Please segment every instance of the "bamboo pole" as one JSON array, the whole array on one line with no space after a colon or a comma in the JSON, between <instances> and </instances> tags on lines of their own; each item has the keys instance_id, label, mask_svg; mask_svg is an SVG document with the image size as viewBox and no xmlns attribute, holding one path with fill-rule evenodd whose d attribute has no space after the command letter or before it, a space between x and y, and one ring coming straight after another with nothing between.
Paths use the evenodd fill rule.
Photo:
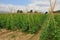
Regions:
<instances>
[{"instance_id":1,"label":"bamboo pole","mask_svg":"<svg viewBox=\"0 0 60 40\"><path fill-rule=\"evenodd\" d=\"M52 5L52 0L48 0L50 1L50 21L51 19L54 23L55 29L56 27L56 23L55 25L56 22L54 18L54 16L53 12L56 4L56 0L55 0L53 4Z\"/></svg>"},{"instance_id":2,"label":"bamboo pole","mask_svg":"<svg viewBox=\"0 0 60 40\"><path fill-rule=\"evenodd\" d=\"M55 0L53 7L53 11L54 10L57 0Z\"/></svg>"},{"instance_id":3,"label":"bamboo pole","mask_svg":"<svg viewBox=\"0 0 60 40\"><path fill-rule=\"evenodd\" d=\"M53 13L53 11L55 7L56 3L57 0L55 0L53 4L52 5L52 0L49 0L50 4L50 9L49 10L52 15Z\"/></svg>"},{"instance_id":4,"label":"bamboo pole","mask_svg":"<svg viewBox=\"0 0 60 40\"><path fill-rule=\"evenodd\" d=\"M51 19L55 20L54 17L54 16L53 12L56 4L56 0L53 2L51 1L53 0L49 0L50 4L50 10L49 8L50 18L53 18Z\"/></svg>"}]
</instances>

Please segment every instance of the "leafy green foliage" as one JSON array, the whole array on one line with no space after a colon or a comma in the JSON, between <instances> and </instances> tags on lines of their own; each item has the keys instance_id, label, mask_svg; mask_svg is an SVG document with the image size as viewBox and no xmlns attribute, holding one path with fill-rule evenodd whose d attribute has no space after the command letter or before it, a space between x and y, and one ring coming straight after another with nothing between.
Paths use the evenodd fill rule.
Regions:
<instances>
[{"instance_id":1,"label":"leafy green foliage","mask_svg":"<svg viewBox=\"0 0 60 40\"><path fill-rule=\"evenodd\" d=\"M46 15L42 14L0 14L0 26L1 28L5 28L11 30L17 30L18 29L23 31L23 32L36 33L39 29L40 27L41 29L41 25L44 20L44 19Z\"/></svg>"},{"instance_id":2,"label":"leafy green foliage","mask_svg":"<svg viewBox=\"0 0 60 40\"><path fill-rule=\"evenodd\" d=\"M40 38L40 40L60 40L60 32L59 21L58 23L59 19L57 18L60 18L55 15L55 20L53 17L49 17L50 19L50 21L46 20L48 22L44 22L45 24L46 25L43 24L42 32Z\"/></svg>"},{"instance_id":3,"label":"leafy green foliage","mask_svg":"<svg viewBox=\"0 0 60 40\"><path fill-rule=\"evenodd\" d=\"M56 28L55 26L55 40L60 40L60 15L55 15L55 19L57 26Z\"/></svg>"},{"instance_id":4,"label":"leafy green foliage","mask_svg":"<svg viewBox=\"0 0 60 40\"><path fill-rule=\"evenodd\" d=\"M47 40L48 34L48 29L50 18L49 20L49 15L47 15L45 20L42 26L42 31L40 35L40 40Z\"/></svg>"}]
</instances>

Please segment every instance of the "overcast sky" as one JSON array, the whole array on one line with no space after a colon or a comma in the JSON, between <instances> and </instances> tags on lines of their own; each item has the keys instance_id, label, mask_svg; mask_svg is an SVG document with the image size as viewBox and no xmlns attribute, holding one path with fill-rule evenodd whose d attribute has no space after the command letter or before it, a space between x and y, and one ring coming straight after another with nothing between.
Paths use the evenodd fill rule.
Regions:
<instances>
[{"instance_id":1,"label":"overcast sky","mask_svg":"<svg viewBox=\"0 0 60 40\"><path fill-rule=\"evenodd\" d=\"M28 9L28 11L32 9L32 10L43 11L44 12L48 10L49 8L49 0L0 0L0 11L12 11L10 10L15 11L19 9L25 11L27 11ZM60 0L57 0L57 1L56 5L55 10L60 10ZM53 1L54 1L55 0L53 0Z\"/></svg>"}]
</instances>

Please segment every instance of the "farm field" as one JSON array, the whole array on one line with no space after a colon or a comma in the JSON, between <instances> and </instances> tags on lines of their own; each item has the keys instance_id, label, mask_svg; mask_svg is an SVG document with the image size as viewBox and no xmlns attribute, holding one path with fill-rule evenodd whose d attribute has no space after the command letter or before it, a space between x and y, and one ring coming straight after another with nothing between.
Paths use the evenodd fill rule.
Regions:
<instances>
[{"instance_id":1,"label":"farm field","mask_svg":"<svg viewBox=\"0 0 60 40\"><path fill-rule=\"evenodd\" d=\"M49 14L37 14L36 12L35 14L0 14L0 40L60 40L60 15L57 14L54 14L54 19L55 19L56 23L53 23L53 20L48 18L50 18L50 15ZM55 27L55 24L57 27ZM57 24L57 25L56 24Z\"/></svg>"}]
</instances>

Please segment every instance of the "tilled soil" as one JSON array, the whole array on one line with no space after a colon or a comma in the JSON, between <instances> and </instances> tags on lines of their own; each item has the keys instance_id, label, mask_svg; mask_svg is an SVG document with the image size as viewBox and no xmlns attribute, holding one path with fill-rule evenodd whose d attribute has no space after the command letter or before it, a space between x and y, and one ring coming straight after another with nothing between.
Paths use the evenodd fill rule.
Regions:
<instances>
[{"instance_id":1,"label":"tilled soil","mask_svg":"<svg viewBox=\"0 0 60 40\"><path fill-rule=\"evenodd\" d=\"M0 40L39 40L40 36L39 38L40 34L40 30L37 34L27 34L17 30L18 31L13 31L2 29L0 31Z\"/></svg>"}]
</instances>

